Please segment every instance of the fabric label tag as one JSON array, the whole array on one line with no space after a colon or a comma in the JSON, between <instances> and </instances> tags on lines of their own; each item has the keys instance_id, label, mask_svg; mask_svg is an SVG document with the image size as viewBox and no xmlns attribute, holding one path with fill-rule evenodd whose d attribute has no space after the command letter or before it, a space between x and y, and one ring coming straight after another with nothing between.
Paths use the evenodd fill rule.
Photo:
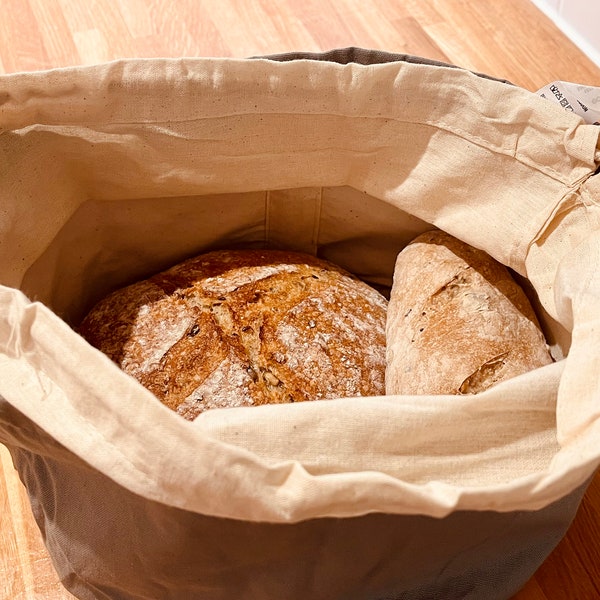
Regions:
<instances>
[{"instance_id":1,"label":"fabric label tag","mask_svg":"<svg viewBox=\"0 0 600 600\"><path fill-rule=\"evenodd\" d=\"M546 85L536 92L542 97L558 103L566 109L571 111L582 117L586 122L591 124L600 125L600 87L586 86L568 82L556 81Z\"/></svg>"}]
</instances>

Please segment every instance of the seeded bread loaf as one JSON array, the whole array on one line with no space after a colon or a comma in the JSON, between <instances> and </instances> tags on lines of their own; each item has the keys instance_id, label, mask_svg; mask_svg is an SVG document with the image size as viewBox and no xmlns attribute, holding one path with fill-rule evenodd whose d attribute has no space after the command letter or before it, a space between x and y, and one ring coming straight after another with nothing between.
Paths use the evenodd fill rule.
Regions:
<instances>
[{"instance_id":1,"label":"seeded bread loaf","mask_svg":"<svg viewBox=\"0 0 600 600\"><path fill-rule=\"evenodd\" d=\"M420 235L398 255L388 310L386 392L390 394L467 394L480 392L499 382L552 362L545 340L533 309L526 295L510 274L507 268L482 251L478 250L441 231L436 230Z\"/></svg>"},{"instance_id":2,"label":"seeded bread loaf","mask_svg":"<svg viewBox=\"0 0 600 600\"><path fill-rule=\"evenodd\" d=\"M211 252L186 261L150 278L114 292L98 303L85 318L78 329L80 334L156 395L162 402L191 421L206 409L384 394L386 299L365 283L333 264L302 253L273 250L224 250Z\"/></svg>"}]
</instances>

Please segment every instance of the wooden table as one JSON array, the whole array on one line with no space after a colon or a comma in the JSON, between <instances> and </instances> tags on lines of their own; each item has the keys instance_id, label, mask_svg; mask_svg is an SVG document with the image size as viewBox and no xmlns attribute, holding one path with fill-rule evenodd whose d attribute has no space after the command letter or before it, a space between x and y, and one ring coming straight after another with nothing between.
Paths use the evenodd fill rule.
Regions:
<instances>
[{"instance_id":1,"label":"wooden table","mask_svg":"<svg viewBox=\"0 0 600 600\"><path fill-rule=\"evenodd\" d=\"M121 57L184 56L249 56L290 51L322 51L337 47L357 46L418 55L448 62L505 79L533 91L557 79L600 86L600 68L592 63L527 0L221 0L0 0L0 73L94 63ZM28 502L5 449L0 447L0 600L54 600L73 599L58 582L32 517ZM514 600L593 600L600 597L600 514L600 475L593 482L567 536Z\"/></svg>"},{"instance_id":2,"label":"wooden table","mask_svg":"<svg viewBox=\"0 0 600 600\"><path fill-rule=\"evenodd\" d=\"M33 518L25 489L12 465L12 461L7 449L0 444L0 600L73 600L73 596L65 590L59 580L44 546L40 532Z\"/></svg>"}]
</instances>

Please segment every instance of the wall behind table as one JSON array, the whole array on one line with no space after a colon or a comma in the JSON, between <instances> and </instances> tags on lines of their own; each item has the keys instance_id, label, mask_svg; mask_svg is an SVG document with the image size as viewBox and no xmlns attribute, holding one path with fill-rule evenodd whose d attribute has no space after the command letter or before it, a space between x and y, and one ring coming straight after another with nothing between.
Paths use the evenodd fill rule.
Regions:
<instances>
[{"instance_id":1,"label":"wall behind table","mask_svg":"<svg viewBox=\"0 0 600 600\"><path fill-rule=\"evenodd\" d=\"M600 3L596 0L531 0L535 5L548 15L563 32L593 61L600 66ZM596 84L600 85L600 81Z\"/></svg>"}]
</instances>

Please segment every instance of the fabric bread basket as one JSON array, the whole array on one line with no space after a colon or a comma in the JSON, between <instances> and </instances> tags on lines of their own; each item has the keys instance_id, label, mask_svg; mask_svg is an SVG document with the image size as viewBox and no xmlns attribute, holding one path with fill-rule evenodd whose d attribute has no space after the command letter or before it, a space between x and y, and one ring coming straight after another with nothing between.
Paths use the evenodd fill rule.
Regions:
<instances>
[{"instance_id":1,"label":"fabric bread basket","mask_svg":"<svg viewBox=\"0 0 600 600\"><path fill-rule=\"evenodd\" d=\"M0 442L8 446L58 574L71 593L84 600L230 600L508 599L521 588L566 532L600 459L600 328L597 321L600 298L600 129L519 87L445 64L348 48L324 55L294 55L253 59L132 59L91 66L1 76L0 86ZM389 287L396 255L412 238L435 226L487 252L523 278L534 300L556 362L472 396L386 396L208 411L191 423L174 414L72 329L101 295L201 251L223 244L266 243L319 255L376 284Z\"/></svg>"}]
</instances>

